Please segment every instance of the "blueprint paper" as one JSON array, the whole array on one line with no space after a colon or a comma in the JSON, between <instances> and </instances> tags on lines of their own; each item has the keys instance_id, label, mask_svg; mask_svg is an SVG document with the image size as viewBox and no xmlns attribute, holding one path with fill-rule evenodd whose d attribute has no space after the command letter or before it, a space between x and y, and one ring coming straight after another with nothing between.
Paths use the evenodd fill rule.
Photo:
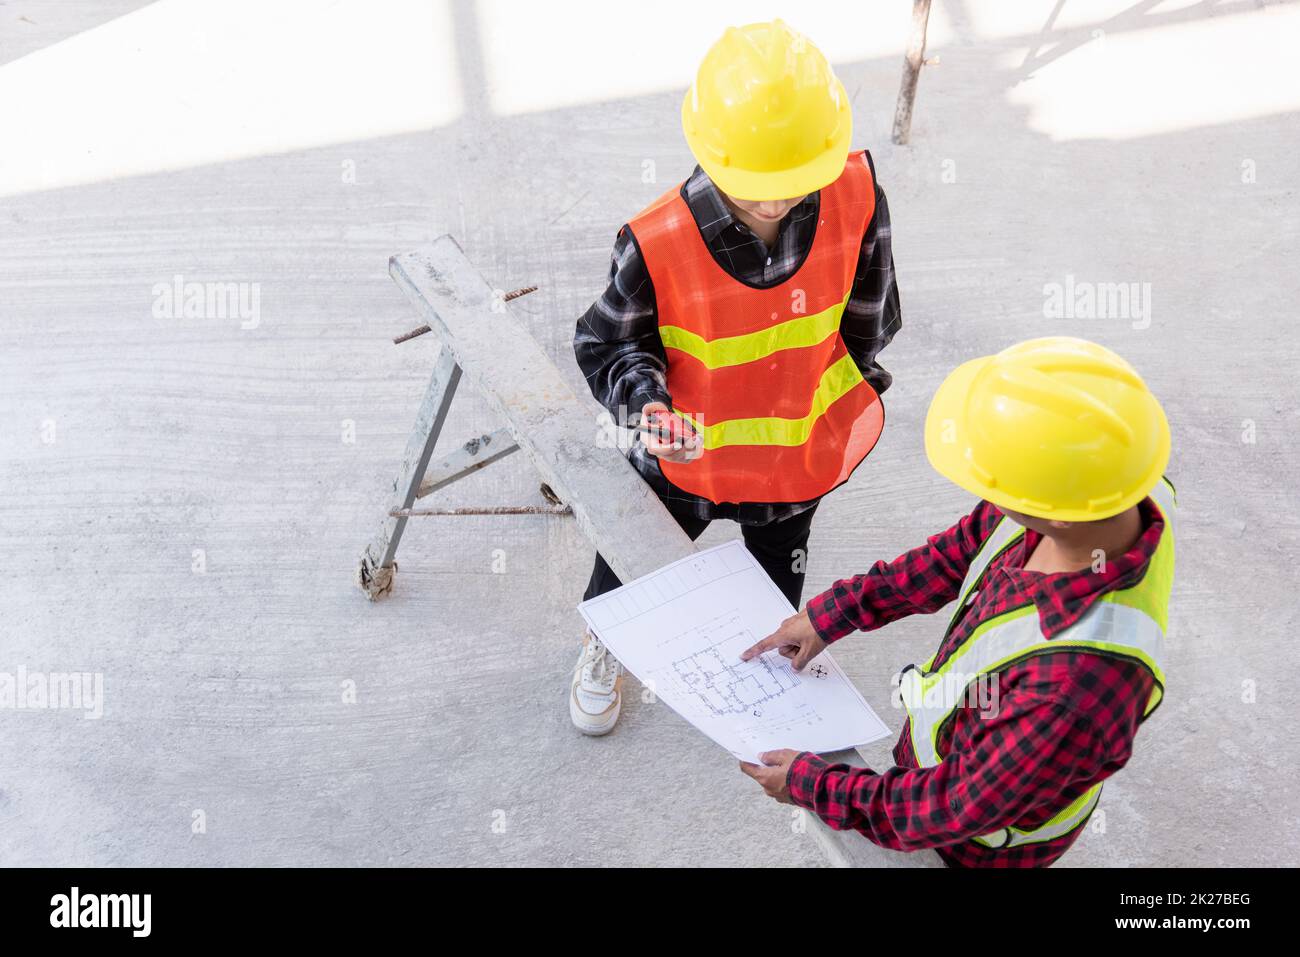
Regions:
<instances>
[{"instance_id":1,"label":"blueprint paper","mask_svg":"<svg viewBox=\"0 0 1300 957\"><path fill-rule=\"evenodd\" d=\"M890 733L826 650L798 673L774 650L742 664L739 653L775 631L795 610L740 541L732 541L673 563L620 588L579 604L579 612L619 661L663 701L734 756L754 763L761 752L783 748L823 752L857 746L885 737Z\"/></svg>"}]
</instances>

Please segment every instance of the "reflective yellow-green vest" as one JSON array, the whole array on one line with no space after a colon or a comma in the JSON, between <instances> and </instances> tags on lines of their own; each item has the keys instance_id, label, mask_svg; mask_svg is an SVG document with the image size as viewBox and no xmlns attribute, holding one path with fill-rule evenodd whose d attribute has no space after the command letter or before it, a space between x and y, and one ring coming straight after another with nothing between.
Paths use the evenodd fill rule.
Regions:
<instances>
[{"instance_id":1,"label":"reflective yellow-green vest","mask_svg":"<svg viewBox=\"0 0 1300 957\"><path fill-rule=\"evenodd\" d=\"M1036 607L1030 603L979 623L967 640L936 669L934 655L922 667L908 666L901 676L899 690L909 717L911 741L920 767L937 766L946 756L939 753L940 734L962 704L974 699L968 692L973 683L994 675L1029 657L1065 651L1082 651L1137 661L1151 673L1155 684L1144 709L1143 720L1151 714L1162 698L1165 681L1162 653L1175 560L1174 529L1175 496L1173 486L1163 479L1150 494L1165 518L1162 537L1141 581L1131 587L1106 593L1074 624L1049 640L1043 636ZM1082 826L1096 806L1103 786L1098 782L1043 824L1029 831L1009 826L973 839L983 846L999 849L1056 839ZM972 561L963 583L949 629L974 597L992 560L1020 539L1025 529L1004 516Z\"/></svg>"}]
</instances>

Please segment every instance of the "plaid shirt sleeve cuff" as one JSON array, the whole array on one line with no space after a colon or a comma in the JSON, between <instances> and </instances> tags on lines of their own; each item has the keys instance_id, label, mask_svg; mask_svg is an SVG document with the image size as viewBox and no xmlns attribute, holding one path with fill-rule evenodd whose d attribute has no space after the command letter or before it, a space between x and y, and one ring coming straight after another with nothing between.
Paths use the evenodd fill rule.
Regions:
<instances>
[{"instance_id":1,"label":"plaid shirt sleeve cuff","mask_svg":"<svg viewBox=\"0 0 1300 957\"><path fill-rule=\"evenodd\" d=\"M828 645L857 630L857 625L846 619L837 605L833 587L809 600L806 607L806 612L817 633Z\"/></svg>"},{"instance_id":2,"label":"plaid shirt sleeve cuff","mask_svg":"<svg viewBox=\"0 0 1300 957\"><path fill-rule=\"evenodd\" d=\"M627 412L628 422L634 425L639 423L642 411L645 405L655 402L659 402L672 407L669 395L665 392L657 390L639 391L629 400Z\"/></svg>"},{"instance_id":3,"label":"plaid shirt sleeve cuff","mask_svg":"<svg viewBox=\"0 0 1300 957\"><path fill-rule=\"evenodd\" d=\"M829 767L829 763L811 752L801 752L792 763L787 774L787 787L794 805L814 811L814 799L818 777Z\"/></svg>"}]
</instances>

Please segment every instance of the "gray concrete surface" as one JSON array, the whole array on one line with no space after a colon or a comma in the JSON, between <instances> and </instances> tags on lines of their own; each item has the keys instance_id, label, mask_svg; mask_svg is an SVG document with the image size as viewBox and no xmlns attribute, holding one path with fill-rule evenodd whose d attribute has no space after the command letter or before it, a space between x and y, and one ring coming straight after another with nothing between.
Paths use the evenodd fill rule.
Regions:
<instances>
[{"instance_id":1,"label":"gray concrete surface","mask_svg":"<svg viewBox=\"0 0 1300 957\"><path fill-rule=\"evenodd\" d=\"M692 167L677 124L681 87L505 115L475 96L452 126L0 197L0 609L0 671L102 673L104 717L54 709L0 710L0 863L38 865L426 864L815 865L822 859L790 810L765 801L726 755L631 685L624 720L610 738L587 741L571 729L564 703L591 549L567 519L542 517L423 519L407 531L395 595L373 606L351 584L358 554L372 533L428 375L433 342L389 343L416 319L386 275L387 257L451 230L490 281L503 288L540 284L517 311L578 387L569 341L573 322L601 287L616 226ZM905 328L883 359L895 376L884 437L866 467L822 506L811 543L809 593L943 529L971 503L928 470L919 435L928 396L951 366L1023 338L1060 332L1091 337L1122 351L1162 397L1177 439L1172 468L1183 508L1166 702L1142 731L1132 763L1106 786L1104 828L1091 828L1063 863L1072 866L1297 864L1295 681L1297 471L1296 202L1298 114L1244 111L1136 135L1057 137L1044 133L1022 97L1034 90L1033 50L1065 69L1100 28L1081 5L1031 4L1039 30L982 31L983 3L938 3L941 65L924 73L909 149L886 140L901 60L894 52L836 63L854 99L857 145L870 147L892 206ZM835 654L889 723L888 675L933 649L940 623L918 618L842 643ZM0 4L0 70L104 20L100 6L21 1ZM154 286L178 274L193 280L260 283L262 321L154 318ZM1044 318L1044 284L1079 281L1151 283L1151 322ZM1229 18L1266 37L1274 11L1243 3L1176 5L1168 15L1143 1L1103 19L1116 44ZM447 505L540 501L525 459L513 456L440 496ZM483 77L476 7L453 3L462 76ZM449 441L497 427L471 394L454 403ZM1225 72L1233 103L1255 102L1251 82ZM725 541L736 529L716 526L705 541Z\"/></svg>"}]
</instances>

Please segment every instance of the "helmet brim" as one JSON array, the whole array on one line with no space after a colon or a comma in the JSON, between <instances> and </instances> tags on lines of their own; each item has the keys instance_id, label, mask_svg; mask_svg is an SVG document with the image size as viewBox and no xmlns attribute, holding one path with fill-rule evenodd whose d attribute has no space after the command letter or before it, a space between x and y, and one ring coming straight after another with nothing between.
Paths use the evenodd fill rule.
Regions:
<instances>
[{"instance_id":1,"label":"helmet brim","mask_svg":"<svg viewBox=\"0 0 1300 957\"><path fill-rule=\"evenodd\" d=\"M945 379L933 397L928 410L924 428L924 444L927 457L931 465L938 473L962 488L980 497L993 501L986 492L990 491L975 475L969 460L969 438L965 433L965 408L975 377L988 365L992 357L986 356L963 363Z\"/></svg>"}]
</instances>

